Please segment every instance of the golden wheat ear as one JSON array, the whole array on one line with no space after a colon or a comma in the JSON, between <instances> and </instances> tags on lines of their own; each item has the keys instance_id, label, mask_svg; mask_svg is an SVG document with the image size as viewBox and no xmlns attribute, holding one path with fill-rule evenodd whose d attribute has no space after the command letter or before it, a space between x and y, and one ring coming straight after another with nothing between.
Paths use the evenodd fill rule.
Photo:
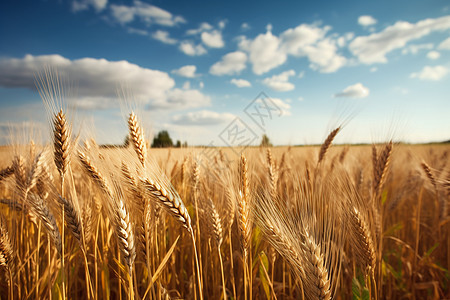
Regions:
<instances>
[{"instance_id":1,"label":"golden wheat ear","mask_svg":"<svg viewBox=\"0 0 450 300\"><path fill-rule=\"evenodd\" d=\"M14 268L14 253L9 235L7 228L6 222L3 217L3 215L0 215L0 266L7 268L9 270L13 270Z\"/></svg>"},{"instance_id":2,"label":"golden wheat ear","mask_svg":"<svg viewBox=\"0 0 450 300\"><path fill-rule=\"evenodd\" d=\"M63 253L62 252L62 242L60 233L57 224L56 220L54 216L50 211L43 199L36 195L32 193L27 197L27 203L30 207L32 211L42 222L47 232L54 244L59 254Z\"/></svg>"},{"instance_id":3,"label":"golden wheat ear","mask_svg":"<svg viewBox=\"0 0 450 300\"><path fill-rule=\"evenodd\" d=\"M177 220L186 228L189 233L193 232L191 223L191 219L189 214L182 200L177 192L173 188L169 183L164 180L160 180L156 181L148 177L140 178L142 184L145 188L159 204L163 207Z\"/></svg>"},{"instance_id":4,"label":"golden wheat ear","mask_svg":"<svg viewBox=\"0 0 450 300\"><path fill-rule=\"evenodd\" d=\"M326 154L331 146L332 143L334 139L338 133L341 129L341 127L337 127L337 128L330 132L329 134L322 145L320 149L318 159L318 163L320 163L325 158Z\"/></svg>"},{"instance_id":5,"label":"golden wheat ear","mask_svg":"<svg viewBox=\"0 0 450 300\"><path fill-rule=\"evenodd\" d=\"M128 121L129 132L132 143L139 160L141 163L144 168L145 166L145 162L147 155L147 144L146 144L144 132L137 118L136 114L132 111L129 116Z\"/></svg>"}]
</instances>

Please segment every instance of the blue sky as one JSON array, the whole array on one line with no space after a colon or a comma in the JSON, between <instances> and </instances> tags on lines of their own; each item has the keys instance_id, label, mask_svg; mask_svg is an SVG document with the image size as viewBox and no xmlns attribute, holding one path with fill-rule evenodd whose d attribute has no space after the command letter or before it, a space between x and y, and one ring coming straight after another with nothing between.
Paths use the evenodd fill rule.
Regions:
<instances>
[{"instance_id":1,"label":"blue sky","mask_svg":"<svg viewBox=\"0 0 450 300\"><path fill-rule=\"evenodd\" d=\"M420 1L183 1L45 0L24 1L1 1L0 9L0 144L9 142L10 133L18 129L26 132L31 127L44 138L48 135L47 113L35 87L34 76L50 65L71 84L65 100L76 130L83 137L92 135L101 143L117 143L123 141L126 134L126 117L130 107L136 107L149 137L163 129L168 130L172 137L192 144L219 145L238 143L258 143L262 134L266 132L275 144L303 144L320 143L332 128L345 122L345 127L336 142L380 142L389 138L409 142L442 141L450 138L450 1ZM246 132L247 136L233 139L230 131ZM121 88L126 96L126 102L118 92Z\"/></svg>"}]
</instances>

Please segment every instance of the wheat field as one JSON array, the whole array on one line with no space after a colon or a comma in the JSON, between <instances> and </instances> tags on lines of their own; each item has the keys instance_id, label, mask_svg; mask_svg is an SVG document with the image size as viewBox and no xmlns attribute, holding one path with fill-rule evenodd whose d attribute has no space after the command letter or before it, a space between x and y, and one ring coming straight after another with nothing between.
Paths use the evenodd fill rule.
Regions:
<instances>
[{"instance_id":1,"label":"wheat field","mask_svg":"<svg viewBox=\"0 0 450 300\"><path fill-rule=\"evenodd\" d=\"M0 299L449 299L450 246L448 205L450 194L450 165L448 161L449 145L407 145L390 142L366 146L331 145L342 128L332 130L321 146L301 147L249 147L245 149L211 148L151 149L138 115L130 110L128 120L130 147L102 148L92 139L81 140L74 134L64 108L49 105L52 143L47 145L35 144L32 139L0 148Z\"/></svg>"}]
</instances>

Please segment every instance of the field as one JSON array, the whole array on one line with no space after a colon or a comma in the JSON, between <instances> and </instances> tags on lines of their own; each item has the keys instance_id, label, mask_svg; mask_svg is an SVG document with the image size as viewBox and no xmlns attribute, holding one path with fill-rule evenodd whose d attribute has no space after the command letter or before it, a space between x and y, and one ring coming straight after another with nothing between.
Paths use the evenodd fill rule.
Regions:
<instances>
[{"instance_id":1,"label":"field","mask_svg":"<svg viewBox=\"0 0 450 300\"><path fill-rule=\"evenodd\" d=\"M207 148L157 149L149 148L138 119L132 114L128 120L132 145L128 148L103 149L92 140L79 141L74 138L64 114L61 110L53 116L53 144L44 146L32 143L0 147L0 231L0 299L322 299L450 299L449 277L450 251L448 203L450 192L449 145L406 145L391 143L363 146L331 145L339 130L333 131L320 147L249 147L241 153L229 148Z\"/></svg>"}]
</instances>

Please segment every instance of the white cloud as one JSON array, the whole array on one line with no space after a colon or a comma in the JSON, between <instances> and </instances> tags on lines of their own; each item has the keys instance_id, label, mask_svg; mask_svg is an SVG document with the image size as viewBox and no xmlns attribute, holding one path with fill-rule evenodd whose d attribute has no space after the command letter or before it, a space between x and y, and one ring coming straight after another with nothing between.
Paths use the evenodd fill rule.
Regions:
<instances>
[{"instance_id":1,"label":"white cloud","mask_svg":"<svg viewBox=\"0 0 450 300\"><path fill-rule=\"evenodd\" d=\"M377 20L371 16L369 15L363 15L358 18L358 24L365 27L375 25L377 22Z\"/></svg>"},{"instance_id":2,"label":"white cloud","mask_svg":"<svg viewBox=\"0 0 450 300\"><path fill-rule=\"evenodd\" d=\"M289 116L291 115L290 108L291 110L291 105L285 101L281 100L283 99L275 98L270 98L271 102L279 109L280 115L278 116ZM255 103L259 103L263 104L262 100L260 99L259 99L255 101L257 102Z\"/></svg>"},{"instance_id":3,"label":"white cloud","mask_svg":"<svg viewBox=\"0 0 450 300\"><path fill-rule=\"evenodd\" d=\"M180 44L179 48L181 51L187 55L192 56L198 56L203 55L207 53L206 49L201 45L194 45L192 42L188 41L184 41Z\"/></svg>"},{"instance_id":4,"label":"white cloud","mask_svg":"<svg viewBox=\"0 0 450 300\"><path fill-rule=\"evenodd\" d=\"M236 116L232 114L228 113L219 113L211 111L205 110L200 110L202 111L191 112L184 114L174 116L172 120L174 124L183 125L196 126L215 125L227 122L231 122Z\"/></svg>"},{"instance_id":5,"label":"white cloud","mask_svg":"<svg viewBox=\"0 0 450 300\"><path fill-rule=\"evenodd\" d=\"M441 50L450 50L450 37L449 37L439 44L438 49Z\"/></svg>"},{"instance_id":6,"label":"white cloud","mask_svg":"<svg viewBox=\"0 0 450 300\"><path fill-rule=\"evenodd\" d=\"M230 83L234 84L235 85L240 88L245 87L251 87L251 83L249 81L242 79L238 79L232 78L234 79L231 79Z\"/></svg>"},{"instance_id":7,"label":"white cloud","mask_svg":"<svg viewBox=\"0 0 450 300\"><path fill-rule=\"evenodd\" d=\"M265 78L263 81L264 84L274 90L279 91L289 91L294 89L295 87L296 86L288 81L290 76L294 76L296 71L292 70L288 71L282 72L281 74L275 75L269 78Z\"/></svg>"},{"instance_id":8,"label":"white cloud","mask_svg":"<svg viewBox=\"0 0 450 300\"><path fill-rule=\"evenodd\" d=\"M220 29L224 29L226 25L227 21L228 20L221 20L220 22L219 20L218 26Z\"/></svg>"},{"instance_id":9,"label":"white cloud","mask_svg":"<svg viewBox=\"0 0 450 300\"><path fill-rule=\"evenodd\" d=\"M188 78L192 78L196 77L196 73L195 75L196 70L196 66L194 65L187 65L172 71L173 74L176 74L180 76Z\"/></svg>"},{"instance_id":10,"label":"white cloud","mask_svg":"<svg viewBox=\"0 0 450 300\"><path fill-rule=\"evenodd\" d=\"M191 87L190 81L186 81L183 85L182 89L183 88L185 90L189 90Z\"/></svg>"},{"instance_id":11,"label":"white cloud","mask_svg":"<svg viewBox=\"0 0 450 300\"><path fill-rule=\"evenodd\" d=\"M247 55L243 52L239 51L235 51L224 55L220 61L211 66L210 71L211 74L219 76L224 75L230 75L237 74L246 68Z\"/></svg>"},{"instance_id":12,"label":"white cloud","mask_svg":"<svg viewBox=\"0 0 450 300\"><path fill-rule=\"evenodd\" d=\"M164 26L174 26L180 23L184 23L186 22L183 17L179 16L174 16L169 12L156 6L145 3L138 0L134 0L132 6L112 4L110 7L111 11L111 15L115 20L123 25L131 22L136 19L138 19L148 25L152 24L156 24Z\"/></svg>"},{"instance_id":13,"label":"white cloud","mask_svg":"<svg viewBox=\"0 0 450 300\"><path fill-rule=\"evenodd\" d=\"M316 43L320 40L325 37L326 33L330 30L330 27L320 28L315 26L311 26L307 24L302 24L296 27L288 29L281 34L280 37L282 43L281 48L283 50L287 53L296 56L303 56L305 55L304 51L305 47L310 46Z\"/></svg>"},{"instance_id":14,"label":"white cloud","mask_svg":"<svg viewBox=\"0 0 450 300\"><path fill-rule=\"evenodd\" d=\"M370 70L370 72L374 73L375 72L379 69L376 67L371 67Z\"/></svg>"},{"instance_id":15,"label":"white cloud","mask_svg":"<svg viewBox=\"0 0 450 300\"><path fill-rule=\"evenodd\" d=\"M306 55L310 61L310 66L313 70L317 70L323 73L330 73L335 72L342 67L347 63L347 59L343 56L337 54L337 47L334 42L334 41L328 38L325 38L317 43L316 45L306 46L303 50Z\"/></svg>"},{"instance_id":16,"label":"white cloud","mask_svg":"<svg viewBox=\"0 0 450 300\"><path fill-rule=\"evenodd\" d=\"M346 87L345 89L338 93L334 94L334 97L357 98L364 98L368 96L370 92L368 88L364 86L360 83L356 83L356 84Z\"/></svg>"},{"instance_id":17,"label":"white cloud","mask_svg":"<svg viewBox=\"0 0 450 300\"><path fill-rule=\"evenodd\" d=\"M196 35L206 31L212 30L213 28L213 26L206 22L202 22L197 29L191 29L186 31L186 34L189 35Z\"/></svg>"},{"instance_id":18,"label":"white cloud","mask_svg":"<svg viewBox=\"0 0 450 300\"><path fill-rule=\"evenodd\" d=\"M279 37L275 36L268 30L265 34L261 34L252 40L243 37L239 44L239 48L249 53L249 59L252 64L252 68L254 73L259 75L269 71L285 63L289 54L298 57L307 57L310 62L310 67L315 70L325 73L334 72L346 64L347 59L337 53L337 41L329 37L325 37L327 33L331 28L328 26L321 28L314 25L302 24L296 27L288 29L282 33ZM347 34L346 40L352 38L351 34Z\"/></svg>"},{"instance_id":19,"label":"white cloud","mask_svg":"<svg viewBox=\"0 0 450 300\"><path fill-rule=\"evenodd\" d=\"M204 83L202 80L199 84L199 88L202 89L204 88Z\"/></svg>"},{"instance_id":20,"label":"white cloud","mask_svg":"<svg viewBox=\"0 0 450 300\"><path fill-rule=\"evenodd\" d=\"M108 0L84 0L78 1L74 0L76 1L72 1L72 10L75 12L86 10L91 6L98 12L104 10L107 5Z\"/></svg>"},{"instance_id":21,"label":"white cloud","mask_svg":"<svg viewBox=\"0 0 450 300\"><path fill-rule=\"evenodd\" d=\"M166 44L176 44L178 41L175 39L170 37L168 32L166 31L160 30L156 30L152 35L153 38L162 42Z\"/></svg>"},{"instance_id":22,"label":"white cloud","mask_svg":"<svg viewBox=\"0 0 450 300\"><path fill-rule=\"evenodd\" d=\"M449 73L449 69L443 66L438 65L440 66L433 66L435 67L429 66L425 66L422 70L422 71L415 73L413 73L409 76L412 78L417 78L421 80L437 81L440 80Z\"/></svg>"},{"instance_id":23,"label":"white cloud","mask_svg":"<svg viewBox=\"0 0 450 300\"><path fill-rule=\"evenodd\" d=\"M213 48L220 48L224 47L224 41L223 41L221 32L215 30L211 32L203 32L201 35L202 42L207 46Z\"/></svg>"},{"instance_id":24,"label":"white cloud","mask_svg":"<svg viewBox=\"0 0 450 300\"><path fill-rule=\"evenodd\" d=\"M354 34L353 32L349 32L344 35L337 38L337 45L342 48L343 47L350 41L354 38Z\"/></svg>"},{"instance_id":25,"label":"white cloud","mask_svg":"<svg viewBox=\"0 0 450 300\"><path fill-rule=\"evenodd\" d=\"M433 49L433 45L432 43L428 43L426 44L415 44L407 46L404 48L403 48L401 53L404 54L412 54L414 55L418 53L422 50L429 50Z\"/></svg>"},{"instance_id":26,"label":"white cloud","mask_svg":"<svg viewBox=\"0 0 450 300\"><path fill-rule=\"evenodd\" d=\"M241 30L244 30L245 31L250 29L251 28L249 24L245 22L241 24Z\"/></svg>"},{"instance_id":27,"label":"white cloud","mask_svg":"<svg viewBox=\"0 0 450 300\"><path fill-rule=\"evenodd\" d=\"M179 89L171 89L166 94L166 99L163 101L152 103L147 107L151 109L153 108L172 109L184 109L196 107L210 106L211 100L209 96L205 95L198 90L192 89L185 90Z\"/></svg>"},{"instance_id":28,"label":"white cloud","mask_svg":"<svg viewBox=\"0 0 450 300\"><path fill-rule=\"evenodd\" d=\"M252 64L252 68L254 73L260 75L269 71L272 69L285 63L287 56L285 52L279 50L280 42L279 38L275 36L268 30L265 34L261 34L257 36L254 40L250 40L243 38L239 44L239 48L249 53L249 60Z\"/></svg>"},{"instance_id":29,"label":"white cloud","mask_svg":"<svg viewBox=\"0 0 450 300\"><path fill-rule=\"evenodd\" d=\"M431 51L427 53L427 58L432 59L430 60L435 60L439 58L440 58L440 53L436 51Z\"/></svg>"},{"instance_id":30,"label":"white cloud","mask_svg":"<svg viewBox=\"0 0 450 300\"><path fill-rule=\"evenodd\" d=\"M75 83L76 98L66 100L82 108L98 108L113 107L118 105L118 97L116 93L118 86L123 85L132 92L133 99L148 107L156 107L170 109L180 109L193 107L206 106L210 104L210 98L197 90L184 90L174 89L175 82L166 72L144 68L126 61L110 61L103 59L85 58L74 60L70 60L59 55L51 55L37 56L27 55L23 58L8 58L0 60L0 86L11 88L27 88L35 91L35 74L48 66L55 68L62 76Z\"/></svg>"},{"instance_id":31,"label":"white cloud","mask_svg":"<svg viewBox=\"0 0 450 300\"><path fill-rule=\"evenodd\" d=\"M131 34L135 34L145 36L149 35L149 32L145 30L135 28L131 27L129 27L128 29L127 27L127 32Z\"/></svg>"},{"instance_id":32,"label":"white cloud","mask_svg":"<svg viewBox=\"0 0 450 300\"><path fill-rule=\"evenodd\" d=\"M366 64L379 63L386 63L387 61L386 54L396 49L403 48L408 42L425 36L435 31L442 31L450 29L450 16L445 16L439 18L422 20L413 24L408 22L400 21L378 33L374 33L370 35L357 37L350 43L349 48L352 53L358 57L359 61Z\"/></svg>"}]
</instances>

